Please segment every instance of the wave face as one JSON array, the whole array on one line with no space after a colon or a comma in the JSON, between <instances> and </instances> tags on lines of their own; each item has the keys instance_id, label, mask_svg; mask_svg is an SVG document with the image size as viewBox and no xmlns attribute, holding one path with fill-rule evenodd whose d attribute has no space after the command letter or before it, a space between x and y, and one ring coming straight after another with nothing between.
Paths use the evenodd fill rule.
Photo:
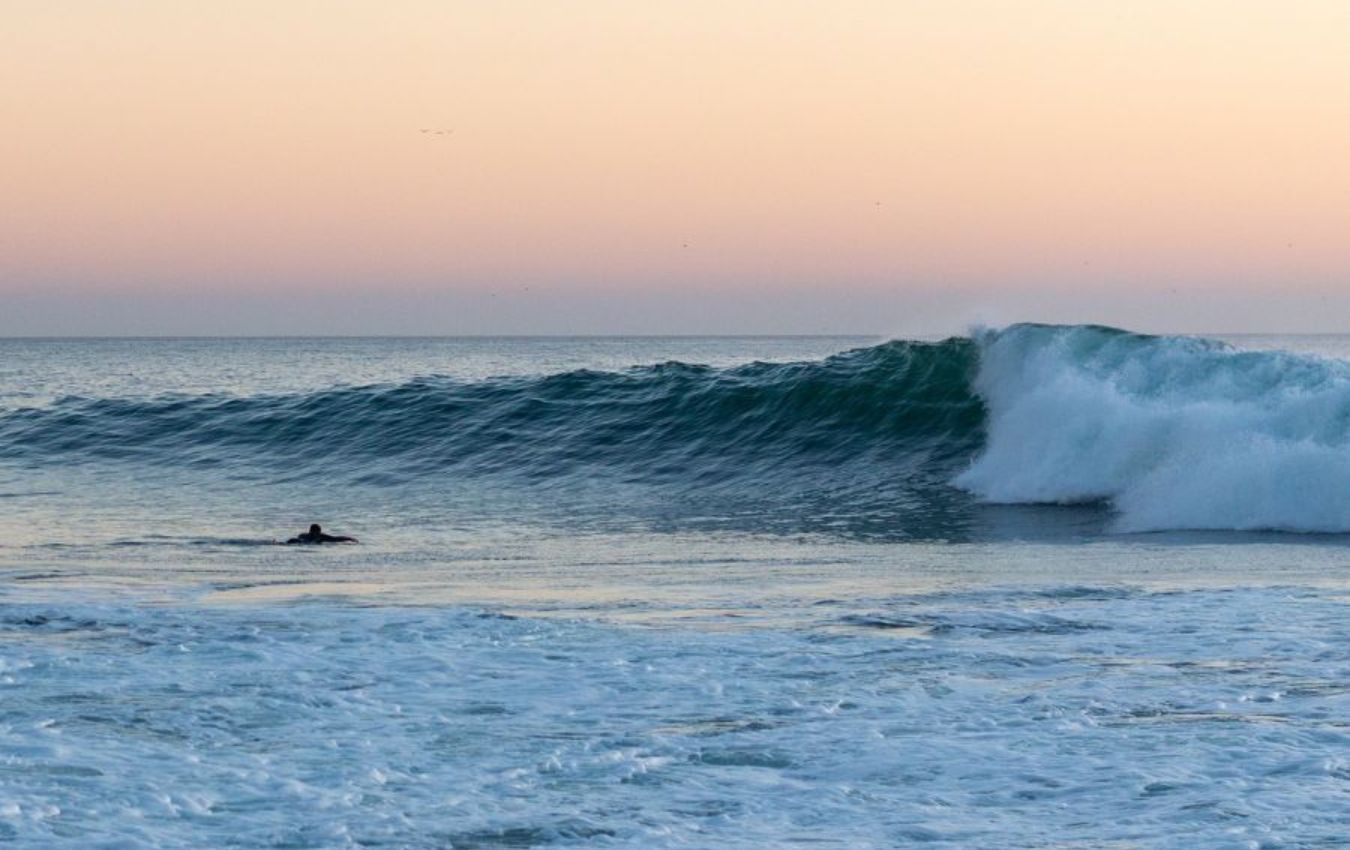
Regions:
<instances>
[{"instance_id":1,"label":"wave face","mask_svg":"<svg viewBox=\"0 0 1350 850\"><path fill-rule=\"evenodd\" d=\"M1118 511L1117 528L1124 531L1199 529L1350 532L1350 364L1303 355L1241 351L1218 342L1189 338L1144 336L1100 327L1051 327L1023 325L976 335L981 366L974 386L989 410L987 445L974 464L956 478L956 483L988 501L1006 503L1107 501Z\"/></svg>"},{"instance_id":2,"label":"wave face","mask_svg":"<svg viewBox=\"0 0 1350 850\"><path fill-rule=\"evenodd\" d=\"M724 370L675 362L617 372L576 371L541 377L514 377L471 382L432 376L394 385L341 388L299 395L158 397L146 400L65 398L45 408L14 411L0 417L0 457L47 464L128 461L171 467L226 468L235 473L303 475L391 484L490 476L564 487L597 478L698 490L731 486L750 491L846 491L861 495L944 485L979 446L984 406L970 394L976 351L969 339L939 343L893 342L812 362L782 364L754 363Z\"/></svg>"},{"instance_id":3,"label":"wave face","mask_svg":"<svg viewBox=\"0 0 1350 850\"><path fill-rule=\"evenodd\" d=\"M64 398L48 406L0 412L0 460L52 469L68 465L199 471L254 483L313 479L319 485L429 488L477 486L473 482L542 491L558 503L588 499L592 508L621 507L641 487L657 506L719 499L772 528L776 517L796 516L796 527L826 530L867 519L897 536L944 536L979 512L976 502L1011 504L1107 503L1119 530L1214 529L1346 532L1350 523L1350 364L1307 356L1243 351L1200 339L1144 336L1100 327L1017 326L937 343L892 342L811 362L714 368L674 362L616 372L576 371L545 376L466 381L442 377L297 394L163 396L151 398Z\"/></svg>"}]
</instances>

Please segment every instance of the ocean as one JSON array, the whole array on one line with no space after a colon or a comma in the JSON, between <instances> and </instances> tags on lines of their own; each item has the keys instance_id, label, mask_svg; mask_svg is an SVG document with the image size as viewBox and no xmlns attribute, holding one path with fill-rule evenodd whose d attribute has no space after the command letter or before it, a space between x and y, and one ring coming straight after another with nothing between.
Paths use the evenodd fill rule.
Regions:
<instances>
[{"instance_id":1,"label":"ocean","mask_svg":"<svg viewBox=\"0 0 1350 850\"><path fill-rule=\"evenodd\" d=\"M39 848L770 848L1327 848L1348 846L1350 805L1350 336L1161 337L1102 327L1021 324L939 341L832 338L0 339L0 845ZM359 545L279 546L315 522Z\"/></svg>"}]
</instances>

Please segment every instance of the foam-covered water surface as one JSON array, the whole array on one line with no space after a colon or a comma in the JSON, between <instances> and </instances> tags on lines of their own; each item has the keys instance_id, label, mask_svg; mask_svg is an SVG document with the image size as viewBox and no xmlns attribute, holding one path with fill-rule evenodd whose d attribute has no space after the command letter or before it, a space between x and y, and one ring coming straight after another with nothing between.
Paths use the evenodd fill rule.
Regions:
<instances>
[{"instance_id":1,"label":"foam-covered water surface","mask_svg":"<svg viewBox=\"0 0 1350 850\"><path fill-rule=\"evenodd\" d=\"M483 610L362 606L319 601L272 607L7 602L0 606L0 754L0 833L26 846L267 847L596 847L937 846L1331 847L1350 829L1350 625L1344 597L1293 589L1151 593L1120 588L1071 587L1017 592L977 591L873 599L862 605L820 599L807 626L718 632L509 617Z\"/></svg>"}]
</instances>

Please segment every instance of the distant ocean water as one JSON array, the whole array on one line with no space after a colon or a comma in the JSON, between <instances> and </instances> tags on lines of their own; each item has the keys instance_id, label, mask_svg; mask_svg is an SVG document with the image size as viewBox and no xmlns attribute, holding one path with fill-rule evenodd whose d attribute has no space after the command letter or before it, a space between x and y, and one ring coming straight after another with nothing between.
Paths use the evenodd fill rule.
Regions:
<instances>
[{"instance_id":1,"label":"distant ocean water","mask_svg":"<svg viewBox=\"0 0 1350 850\"><path fill-rule=\"evenodd\" d=\"M863 338L0 340L0 840L24 846L523 847L947 846L1331 847L1350 830L1350 595L1350 337L1164 338L1093 326L1019 325L946 340L882 341ZM308 550L271 545L316 521L362 545Z\"/></svg>"}]
</instances>

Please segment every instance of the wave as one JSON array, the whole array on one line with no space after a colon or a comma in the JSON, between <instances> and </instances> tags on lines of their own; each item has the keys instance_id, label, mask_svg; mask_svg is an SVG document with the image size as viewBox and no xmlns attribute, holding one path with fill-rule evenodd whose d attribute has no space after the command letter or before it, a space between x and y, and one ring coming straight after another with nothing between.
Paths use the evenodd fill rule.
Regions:
<instances>
[{"instance_id":1,"label":"wave","mask_svg":"<svg viewBox=\"0 0 1350 850\"><path fill-rule=\"evenodd\" d=\"M130 462L170 468L223 469L234 475L301 476L391 484L481 476L571 487L581 477L696 489L730 486L753 489L794 482L860 492L891 486L942 485L979 446L984 406L969 393L976 363L974 345L964 338L937 343L894 342L840 354L814 363L755 363L724 369L674 362L616 372L576 371L540 377L513 377L471 382L429 376L399 384L336 388L296 395L62 399L48 406L0 414L0 458L38 463Z\"/></svg>"},{"instance_id":2,"label":"wave","mask_svg":"<svg viewBox=\"0 0 1350 850\"><path fill-rule=\"evenodd\" d=\"M567 495L612 484L638 485L673 499L729 498L763 511L813 516L820 524L900 517L930 536L969 519L977 504L1108 504L1118 530L1231 529L1346 532L1350 523L1350 363L1284 353L1242 351L1205 339L1148 336L1096 326L1016 325L934 343L894 341L809 363L755 363L724 369L674 362L616 372L584 371L468 382L445 377L288 395L62 399L48 406L0 412L0 461L39 465L131 464L170 470L218 470L235 480L313 480L393 487L463 486L485 480ZM620 487L612 502L632 496Z\"/></svg>"}]
</instances>

